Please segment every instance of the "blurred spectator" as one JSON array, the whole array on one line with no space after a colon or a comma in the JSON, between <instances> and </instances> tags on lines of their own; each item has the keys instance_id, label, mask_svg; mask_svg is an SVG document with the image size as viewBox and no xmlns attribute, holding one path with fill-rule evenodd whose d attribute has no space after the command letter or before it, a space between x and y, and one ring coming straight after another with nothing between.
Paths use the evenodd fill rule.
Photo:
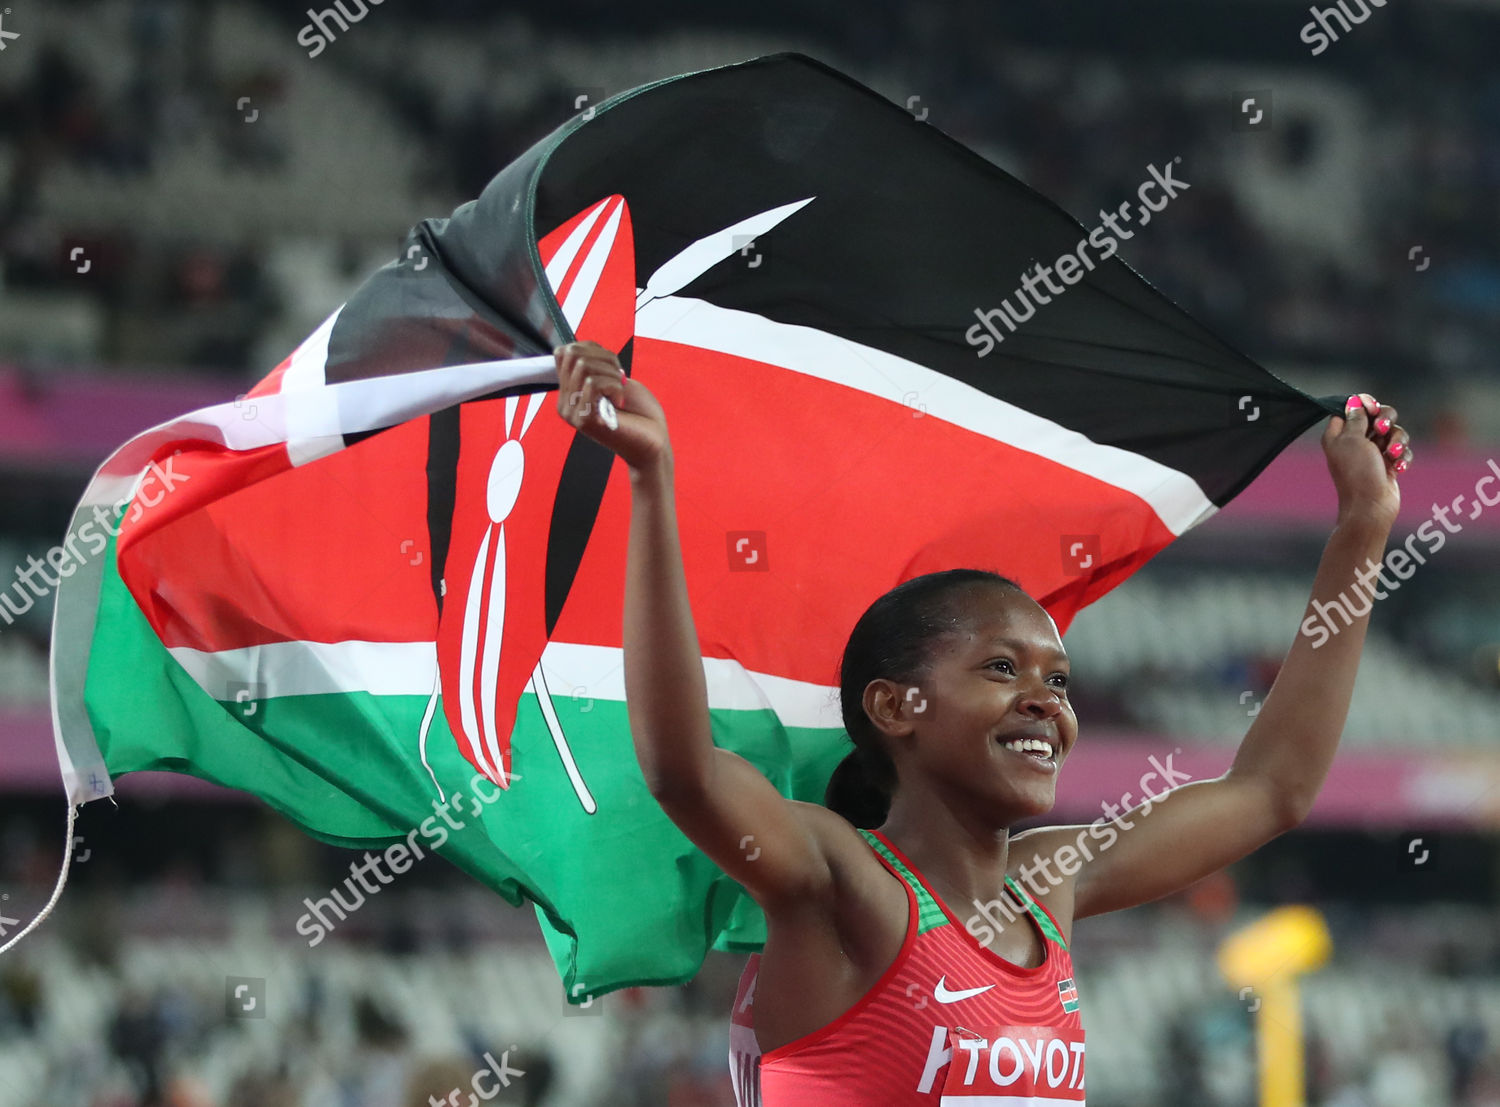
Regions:
<instances>
[{"instance_id":1,"label":"blurred spectator","mask_svg":"<svg viewBox=\"0 0 1500 1107\"><path fill-rule=\"evenodd\" d=\"M1453 1103L1462 1105L1467 1102L1478 1070L1484 1058L1488 1041L1488 1035L1475 994L1467 993L1464 1011L1448 1030L1445 1045L1450 1071L1450 1093Z\"/></svg>"},{"instance_id":2,"label":"blurred spectator","mask_svg":"<svg viewBox=\"0 0 1500 1107\"><path fill-rule=\"evenodd\" d=\"M360 996L355 1004L356 1050L343 1082L343 1093L350 1104L359 1107L402 1107L410 1063L405 1050L407 1035L406 1029L368 996Z\"/></svg>"},{"instance_id":3,"label":"blurred spectator","mask_svg":"<svg viewBox=\"0 0 1500 1107\"><path fill-rule=\"evenodd\" d=\"M163 1107L163 1087L162 1057L166 1044L166 1033L159 1010L151 998L137 989L124 992L109 1032L110 1049L126 1066L139 1093L142 1107Z\"/></svg>"}]
</instances>

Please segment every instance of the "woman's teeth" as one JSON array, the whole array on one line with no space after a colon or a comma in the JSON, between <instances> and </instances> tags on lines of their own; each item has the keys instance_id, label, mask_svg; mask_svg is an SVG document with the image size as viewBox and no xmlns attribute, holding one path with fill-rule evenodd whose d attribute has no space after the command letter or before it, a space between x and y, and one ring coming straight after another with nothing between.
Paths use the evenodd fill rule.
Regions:
<instances>
[{"instance_id":1,"label":"woman's teeth","mask_svg":"<svg viewBox=\"0 0 1500 1107\"><path fill-rule=\"evenodd\" d=\"M1051 745L1043 740L1026 738L1024 739L1017 739L1004 743L1005 748L1021 753L1034 753L1050 758L1054 755Z\"/></svg>"}]
</instances>

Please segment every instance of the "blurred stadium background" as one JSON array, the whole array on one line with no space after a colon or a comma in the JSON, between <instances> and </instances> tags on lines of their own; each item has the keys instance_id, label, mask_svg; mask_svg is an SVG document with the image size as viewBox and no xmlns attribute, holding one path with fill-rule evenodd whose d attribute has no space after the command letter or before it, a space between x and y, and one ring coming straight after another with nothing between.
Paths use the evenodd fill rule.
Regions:
<instances>
[{"instance_id":1,"label":"blurred stadium background","mask_svg":"<svg viewBox=\"0 0 1500 1107\"><path fill-rule=\"evenodd\" d=\"M1399 407L1420 459L1407 478L1398 541L1479 482L1500 449L1500 3L1344 6L1368 16L1315 56L1301 34L1308 7L1283 2L829 2L769 0L739 10L662 0L646 9L561 0L523 10L472 0L343 4L358 19L309 58L306 5L268 0L12 0L0 44L0 566L19 565L56 543L88 475L112 448L156 421L241 394L322 321L422 217L446 215L513 157L601 93L781 49L803 50L860 79L1058 201L1088 227L1167 159L1192 188L1120 250L1126 262L1233 344L1315 396L1364 389ZM486 1051L523 1072L494 1102L554 1105L730 1105L727 1013L742 959L715 954L688 987L621 991L570 1010L529 910L514 910L441 861L425 860L312 950L292 929L303 902L343 879L353 855L313 842L254 800L185 778L142 774L82 812L70 887L48 923L0 962L0 1103L17 1107L404 1107L464 1098ZM1253 1002L1219 977L1214 953L1226 934L1277 904L1311 903L1329 919L1333 960L1303 982L1311 1104L1333 1107L1495 1107L1500 1095L1500 513L1455 516L1460 531L1377 609L1338 765L1310 823L1215 878L1161 904L1079 923L1075 938L1094 1107L1253 1104ZM1070 635L1083 740L1063 779L1057 818L1086 823L1160 755L1197 777L1223 772L1292 638L1334 505L1313 431L1234 504L1078 619ZM29 919L48 897L61 856L63 818L47 706L47 603L0 629L0 927Z\"/></svg>"}]
</instances>

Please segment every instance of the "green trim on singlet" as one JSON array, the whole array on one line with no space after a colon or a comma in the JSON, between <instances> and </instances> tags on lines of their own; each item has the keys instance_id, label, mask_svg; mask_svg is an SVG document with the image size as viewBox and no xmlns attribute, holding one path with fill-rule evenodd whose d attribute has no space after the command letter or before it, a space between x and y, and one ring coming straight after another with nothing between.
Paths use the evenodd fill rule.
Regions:
<instances>
[{"instance_id":1,"label":"green trim on singlet","mask_svg":"<svg viewBox=\"0 0 1500 1107\"><path fill-rule=\"evenodd\" d=\"M1045 936L1059 945L1063 950L1067 950L1067 944L1049 916L1021 886L1014 878L1007 876L1006 881L1025 904Z\"/></svg>"},{"instance_id":2,"label":"green trim on singlet","mask_svg":"<svg viewBox=\"0 0 1500 1107\"><path fill-rule=\"evenodd\" d=\"M935 899L907 867L877 838L868 830L857 828L870 845L899 873L915 893L918 903L918 933L922 934L948 923L948 919Z\"/></svg>"},{"instance_id":3,"label":"green trim on singlet","mask_svg":"<svg viewBox=\"0 0 1500 1107\"><path fill-rule=\"evenodd\" d=\"M918 933L922 934L949 923L948 917L923 884L897 856L871 832L862 828L856 828L866 841L897 871L913 890L918 900ZM1055 942L1066 952L1067 945L1062 936L1047 914L1013 877L1007 876L1006 883L1025 906L1037 923L1045 938Z\"/></svg>"}]
</instances>

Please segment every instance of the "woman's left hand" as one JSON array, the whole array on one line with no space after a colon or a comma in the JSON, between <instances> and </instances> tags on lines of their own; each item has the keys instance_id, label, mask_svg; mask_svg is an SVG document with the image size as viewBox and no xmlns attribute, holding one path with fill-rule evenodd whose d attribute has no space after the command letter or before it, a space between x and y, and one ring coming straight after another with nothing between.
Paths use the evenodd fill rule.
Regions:
<instances>
[{"instance_id":1,"label":"woman's left hand","mask_svg":"<svg viewBox=\"0 0 1500 1107\"><path fill-rule=\"evenodd\" d=\"M1396 477L1410 465L1412 457L1408 434L1396 421L1396 410L1390 406L1383 406L1367 393L1350 396L1343 416L1331 417L1321 440L1328 466L1338 494L1340 521L1355 517L1367 518L1388 526L1394 523L1400 504L1400 493Z\"/></svg>"}]
</instances>

